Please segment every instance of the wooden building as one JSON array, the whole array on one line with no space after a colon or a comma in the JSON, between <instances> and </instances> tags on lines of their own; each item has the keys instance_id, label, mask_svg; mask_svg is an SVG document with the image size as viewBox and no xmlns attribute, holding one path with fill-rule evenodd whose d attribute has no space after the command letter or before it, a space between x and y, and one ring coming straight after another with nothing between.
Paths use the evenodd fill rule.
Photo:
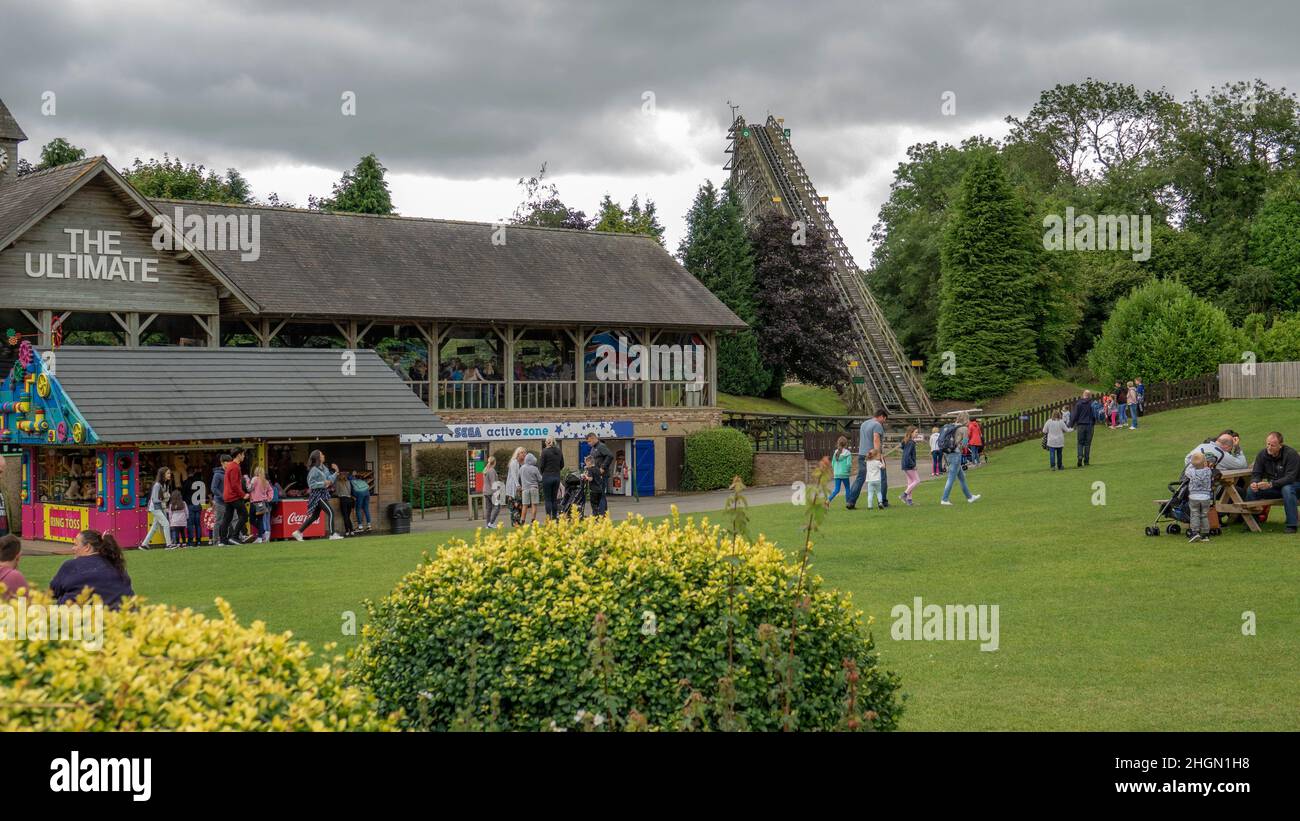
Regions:
<instances>
[{"instance_id":1,"label":"wooden building","mask_svg":"<svg viewBox=\"0 0 1300 821\"><path fill-rule=\"evenodd\" d=\"M614 436L639 475L628 475L626 488L644 493L676 488L681 468L682 436L718 424L716 362L718 335L745 325L651 238L581 231L145 199L104 160L97 157L20 177L0 173L0 328L33 340L42 351L58 345L99 345L126 349L170 347L373 350L452 431L435 435L409 430L405 441L463 447L471 444L536 446L537 432L575 437L565 444L573 465L579 460L579 431L595 429ZM0 116L0 145L21 140L21 131L3 126L7 112Z\"/></svg>"}]
</instances>

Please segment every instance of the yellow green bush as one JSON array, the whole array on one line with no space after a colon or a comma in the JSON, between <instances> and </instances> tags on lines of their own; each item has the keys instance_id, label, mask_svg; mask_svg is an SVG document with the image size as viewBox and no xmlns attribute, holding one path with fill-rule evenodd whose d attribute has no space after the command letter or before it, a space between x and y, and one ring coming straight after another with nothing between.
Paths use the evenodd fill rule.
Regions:
<instances>
[{"instance_id":1,"label":"yellow green bush","mask_svg":"<svg viewBox=\"0 0 1300 821\"><path fill-rule=\"evenodd\" d=\"M656 525L636 517L617 524L605 518L558 521L497 535L480 531L473 542L453 540L401 580L390 596L367 604L369 616L353 661L352 675L378 697L383 710L403 710L408 726L432 729L477 728L525 730L613 728L644 729L833 729L862 723L846 720L846 705L872 729L894 729L900 712L895 675L878 670L873 644L848 596L822 589L819 577L807 578L797 596L799 570L769 541L737 539L710 524L674 516ZM797 622L793 665L787 663L788 625Z\"/></svg>"},{"instance_id":2,"label":"yellow green bush","mask_svg":"<svg viewBox=\"0 0 1300 821\"><path fill-rule=\"evenodd\" d=\"M386 717L367 694L346 684L339 659L319 664L307 643L292 639L290 633L270 633L260 620L246 626L238 623L228 603L218 598L219 618L210 618L190 610L132 602L119 611L103 611L103 647L94 650L83 641L19 638L0 641L0 730L126 731L159 730L373 731L395 729L395 717ZM48 595L38 592L30 594L26 608L50 606Z\"/></svg>"}]
</instances>

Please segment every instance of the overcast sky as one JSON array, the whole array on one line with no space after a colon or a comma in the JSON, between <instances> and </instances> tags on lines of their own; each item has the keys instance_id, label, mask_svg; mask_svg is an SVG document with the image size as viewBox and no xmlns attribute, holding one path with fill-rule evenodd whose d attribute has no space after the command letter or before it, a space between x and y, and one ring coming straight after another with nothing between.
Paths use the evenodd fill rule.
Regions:
<instances>
[{"instance_id":1,"label":"overcast sky","mask_svg":"<svg viewBox=\"0 0 1300 821\"><path fill-rule=\"evenodd\" d=\"M634 193L655 199L675 251L685 210L705 177L721 184L729 100L753 121L775 112L791 128L793 144L861 266L869 263L869 232L906 146L919 141L955 141L976 132L1000 138L1007 113L1023 114L1044 88L1092 77L1168 90L1181 99L1189 90L1258 76L1276 87L1300 85L1300 4L1293 2L1127 2L1051 3L1044 0L730 3L701 0L478 2L185 2L45 0L41 3L0 1L0 95L31 138L19 154L34 161L43 142L60 135L120 166L165 152L218 169L239 167L261 197L273 191L303 206L309 194L323 194L358 157L373 150L387 166L397 208L402 214L488 221L507 218L520 198L515 182L545 162L566 203L592 213L604 192L626 203ZM341 114L342 94L356 94L356 117ZM956 116L940 114L945 91L956 94ZM56 115L42 115L42 93L55 93Z\"/></svg>"}]
</instances>

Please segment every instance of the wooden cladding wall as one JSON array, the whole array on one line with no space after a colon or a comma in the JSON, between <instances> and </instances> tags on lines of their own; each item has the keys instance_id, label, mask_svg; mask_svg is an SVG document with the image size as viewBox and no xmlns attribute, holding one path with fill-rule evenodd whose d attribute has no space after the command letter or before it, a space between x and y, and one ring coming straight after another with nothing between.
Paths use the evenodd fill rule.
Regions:
<instances>
[{"instance_id":1,"label":"wooden cladding wall","mask_svg":"<svg viewBox=\"0 0 1300 821\"><path fill-rule=\"evenodd\" d=\"M1300 398L1300 362L1263 362L1259 363L1240 363L1220 364L1219 369L1220 396L1225 399L1272 398Z\"/></svg>"},{"instance_id":2,"label":"wooden cladding wall","mask_svg":"<svg viewBox=\"0 0 1300 821\"><path fill-rule=\"evenodd\" d=\"M0 286L5 308L47 309L102 312L115 311L209 315L219 313L219 283L191 259L179 260L176 252L155 250L152 246L153 229L147 216L129 217L136 207L120 198L112 186L101 177L92 180L0 254ZM38 255L54 253L53 264L60 273L64 265L57 255L73 253L72 238L64 229L120 232L118 254L111 255L91 250L88 255L112 261L113 256L157 260L156 282L142 282L137 268L136 281L79 279L34 277L27 275L27 254L33 254L33 269L39 269ZM79 237L76 252L86 252Z\"/></svg>"}]
</instances>

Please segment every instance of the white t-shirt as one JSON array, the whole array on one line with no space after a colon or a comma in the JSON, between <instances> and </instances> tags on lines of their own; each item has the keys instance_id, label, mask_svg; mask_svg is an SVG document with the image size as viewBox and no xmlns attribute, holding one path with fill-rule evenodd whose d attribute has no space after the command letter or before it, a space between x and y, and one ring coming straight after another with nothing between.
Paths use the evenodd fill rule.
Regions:
<instances>
[{"instance_id":1,"label":"white t-shirt","mask_svg":"<svg viewBox=\"0 0 1300 821\"><path fill-rule=\"evenodd\" d=\"M867 460L866 465L866 481L871 482L878 482L881 478L881 474L884 464L882 460L877 459L873 460Z\"/></svg>"},{"instance_id":2,"label":"white t-shirt","mask_svg":"<svg viewBox=\"0 0 1300 821\"><path fill-rule=\"evenodd\" d=\"M931 434L929 440L929 448L931 452L939 450L939 443L940 433L937 431Z\"/></svg>"}]
</instances>

